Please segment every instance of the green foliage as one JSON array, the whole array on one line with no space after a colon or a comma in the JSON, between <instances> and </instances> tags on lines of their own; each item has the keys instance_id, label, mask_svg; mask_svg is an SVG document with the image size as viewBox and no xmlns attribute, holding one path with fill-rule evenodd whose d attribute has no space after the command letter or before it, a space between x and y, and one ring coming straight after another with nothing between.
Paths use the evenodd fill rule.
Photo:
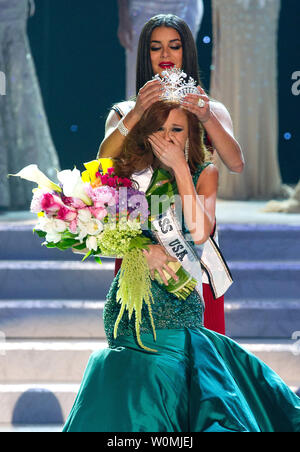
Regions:
<instances>
[{"instance_id":1,"label":"green foliage","mask_svg":"<svg viewBox=\"0 0 300 452\"><path fill-rule=\"evenodd\" d=\"M150 273L147 261L140 249L134 248L125 254L122 263L118 284L118 290L116 296L117 302L121 304L120 312L115 324L114 333L114 337L117 338L117 331L119 323L126 309L130 320L134 311L135 315L135 324L137 339L140 346L144 349L153 352L157 351L143 345L140 338L140 326L142 322L142 312L143 302L145 302L148 307L151 322L153 331L154 339L156 339L156 335L151 306L154 301L151 290L151 280Z\"/></svg>"}]
</instances>

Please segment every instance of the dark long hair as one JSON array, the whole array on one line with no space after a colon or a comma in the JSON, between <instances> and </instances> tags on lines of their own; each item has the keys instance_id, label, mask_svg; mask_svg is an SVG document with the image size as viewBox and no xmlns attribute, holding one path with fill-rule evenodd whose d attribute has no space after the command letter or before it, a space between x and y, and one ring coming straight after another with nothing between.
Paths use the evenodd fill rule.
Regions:
<instances>
[{"instance_id":1,"label":"dark long hair","mask_svg":"<svg viewBox=\"0 0 300 452\"><path fill-rule=\"evenodd\" d=\"M172 110L182 108L179 103L167 101L158 101L145 111L141 118L130 131L123 143L120 155L114 159L114 166L116 173L119 177L125 177L130 178L134 172L139 172L151 165L155 168L160 166L160 162L155 155L147 138L153 133L158 131L160 127L164 124ZM187 110L183 110L187 116L188 122L189 152L189 159L188 163L192 174L196 171L198 165L203 163L209 159L209 155L203 142L203 137L204 131L203 127L195 115Z\"/></svg>"},{"instance_id":2,"label":"dark long hair","mask_svg":"<svg viewBox=\"0 0 300 452\"><path fill-rule=\"evenodd\" d=\"M196 45L191 31L187 24L182 19L175 15L169 14L161 14L153 17L145 24L140 36L138 48L137 61L136 86L136 94L155 74L153 73L150 55L150 43L153 30L158 27L169 27L175 29L179 34L181 38L183 49L183 55L182 70L194 79L197 83L197 85L201 85L198 63L198 57Z\"/></svg>"}]
</instances>

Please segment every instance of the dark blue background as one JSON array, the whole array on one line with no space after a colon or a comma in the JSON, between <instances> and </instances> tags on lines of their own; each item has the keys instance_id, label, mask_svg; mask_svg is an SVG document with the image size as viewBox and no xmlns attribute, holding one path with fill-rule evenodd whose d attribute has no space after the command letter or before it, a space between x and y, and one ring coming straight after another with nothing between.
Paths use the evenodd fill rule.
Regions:
<instances>
[{"instance_id":1,"label":"dark blue background","mask_svg":"<svg viewBox=\"0 0 300 452\"><path fill-rule=\"evenodd\" d=\"M36 0L36 15L29 20L28 32L48 118L52 134L63 168L69 168L76 164L80 169L82 162L95 158L99 145L103 138L105 119L111 105L125 97L125 55L117 37L118 18L117 1L81 0ZM293 73L300 70L300 43L299 32L300 0L283 0L282 5L279 30L278 49L279 85L279 159L284 181L288 183L296 183L300 176L300 141L299 118L300 96L294 96L291 90ZM211 0L205 0L205 15L198 39L199 63L205 88L209 89L212 44L203 44L203 36L212 36L211 21ZM290 140L283 139L288 131L292 136Z\"/></svg>"}]
</instances>

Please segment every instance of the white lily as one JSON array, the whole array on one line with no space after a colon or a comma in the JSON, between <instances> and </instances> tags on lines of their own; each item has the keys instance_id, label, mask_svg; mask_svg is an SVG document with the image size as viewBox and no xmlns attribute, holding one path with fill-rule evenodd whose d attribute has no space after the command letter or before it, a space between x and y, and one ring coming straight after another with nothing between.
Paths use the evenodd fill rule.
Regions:
<instances>
[{"instance_id":1,"label":"white lily","mask_svg":"<svg viewBox=\"0 0 300 452\"><path fill-rule=\"evenodd\" d=\"M54 183L41 171L40 170L36 164L32 164L25 167L18 173L16 174L9 174L9 176L19 177L26 180L36 183L40 188L44 188L48 189L52 191L60 192L62 191L60 187L56 184Z\"/></svg>"},{"instance_id":2,"label":"white lily","mask_svg":"<svg viewBox=\"0 0 300 452\"><path fill-rule=\"evenodd\" d=\"M72 170L65 170L57 173L58 178L63 187L63 191L66 197L70 197L77 198L83 201L86 205L91 206L93 201L87 196L85 189L85 185L82 181L80 171L75 168Z\"/></svg>"},{"instance_id":3,"label":"white lily","mask_svg":"<svg viewBox=\"0 0 300 452\"><path fill-rule=\"evenodd\" d=\"M60 242L62 233L66 231L68 226L67 223L62 220L51 218L43 217L39 219L39 223L37 224L36 229L39 230L46 232L46 242L51 242L56 243Z\"/></svg>"},{"instance_id":4,"label":"white lily","mask_svg":"<svg viewBox=\"0 0 300 452\"><path fill-rule=\"evenodd\" d=\"M99 220L93 219L86 223L82 221L79 220L77 223L78 236L75 238L78 239L81 243L85 237L86 239L86 236L95 236L100 234L103 230L103 225Z\"/></svg>"},{"instance_id":5,"label":"white lily","mask_svg":"<svg viewBox=\"0 0 300 452\"><path fill-rule=\"evenodd\" d=\"M97 251L98 247L97 240L95 236L89 236L86 241L86 245L89 250L92 250Z\"/></svg>"}]
</instances>

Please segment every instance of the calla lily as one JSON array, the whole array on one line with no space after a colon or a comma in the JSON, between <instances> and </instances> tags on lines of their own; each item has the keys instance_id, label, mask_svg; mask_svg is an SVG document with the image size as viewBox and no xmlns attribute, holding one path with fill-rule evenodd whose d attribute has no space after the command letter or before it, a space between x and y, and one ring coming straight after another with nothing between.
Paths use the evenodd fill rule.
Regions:
<instances>
[{"instance_id":1,"label":"calla lily","mask_svg":"<svg viewBox=\"0 0 300 452\"><path fill-rule=\"evenodd\" d=\"M75 168L72 170L66 170L58 172L57 176L63 187L63 191L65 196L70 197L77 198L83 201L86 205L91 206L92 202L90 198L86 195L85 185L81 178L80 171Z\"/></svg>"},{"instance_id":2,"label":"calla lily","mask_svg":"<svg viewBox=\"0 0 300 452\"><path fill-rule=\"evenodd\" d=\"M60 187L56 184L51 181L43 172L39 170L38 166L35 164L31 164L33 165L29 165L22 169L19 173L15 174L9 174L9 176L19 177L26 180L36 183L41 188L46 188L51 190L52 191L60 192L62 191Z\"/></svg>"}]
</instances>

